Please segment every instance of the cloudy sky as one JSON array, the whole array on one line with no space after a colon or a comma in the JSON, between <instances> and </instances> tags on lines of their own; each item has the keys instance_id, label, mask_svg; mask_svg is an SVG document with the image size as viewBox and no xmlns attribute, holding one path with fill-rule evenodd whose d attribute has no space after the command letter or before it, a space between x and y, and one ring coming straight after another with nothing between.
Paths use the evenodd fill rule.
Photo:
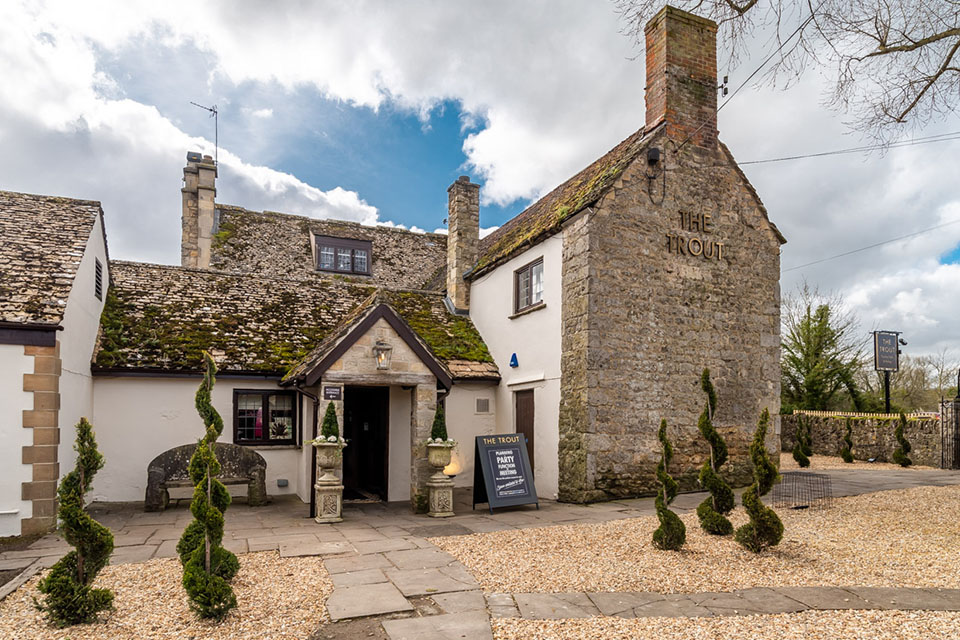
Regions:
<instances>
[{"instance_id":1,"label":"cloudy sky","mask_svg":"<svg viewBox=\"0 0 960 640\"><path fill-rule=\"evenodd\" d=\"M186 150L213 151L213 122L190 101L220 108L218 201L242 206L430 230L443 226L447 186L463 172L482 184L482 227L497 226L643 125L644 62L610 3L594 0L439 2L97 2L0 2L0 188L100 200L106 212L111 257L166 263L178 262L181 176ZM960 347L956 329L960 315L960 224L814 266L798 266L960 218L960 140L870 153L744 166L788 243L783 250L783 291L788 294L802 281L843 294L857 309L865 327L905 331L913 354ZM827 80L811 72L789 90L747 87L720 112L719 133L740 161L849 148L863 142L838 114L821 106ZM760 38L737 69L719 69L737 86L771 50ZM957 115L910 133L919 137L960 130Z\"/></svg>"}]
</instances>

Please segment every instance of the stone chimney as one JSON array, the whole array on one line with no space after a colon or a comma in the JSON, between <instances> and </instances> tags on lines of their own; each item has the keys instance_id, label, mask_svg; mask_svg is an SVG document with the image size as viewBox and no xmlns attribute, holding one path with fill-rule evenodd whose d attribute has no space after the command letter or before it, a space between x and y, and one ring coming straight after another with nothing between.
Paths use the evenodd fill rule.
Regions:
<instances>
[{"instance_id":1,"label":"stone chimney","mask_svg":"<svg viewBox=\"0 0 960 640\"><path fill-rule=\"evenodd\" d=\"M667 136L679 143L689 139L692 144L712 150L716 148L717 124L716 24L712 21L666 5L645 27L646 55L646 129L649 130L665 121Z\"/></svg>"},{"instance_id":2,"label":"stone chimney","mask_svg":"<svg viewBox=\"0 0 960 640\"><path fill-rule=\"evenodd\" d=\"M462 276L475 265L478 257L479 233L479 185L471 183L468 176L460 176L448 189L447 284L447 295L455 308L461 310L469 310L469 285Z\"/></svg>"},{"instance_id":3,"label":"stone chimney","mask_svg":"<svg viewBox=\"0 0 960 640\"><path fill-rule=\"evenodd\" d=\"M182 222L181 265L186 267L209 268L211 257L211 245L214 228L214 219L215 181L217 169L212 157L195 152L187 152L187 164L184 168L182 195Z\"/></svg>"}]
</instances>

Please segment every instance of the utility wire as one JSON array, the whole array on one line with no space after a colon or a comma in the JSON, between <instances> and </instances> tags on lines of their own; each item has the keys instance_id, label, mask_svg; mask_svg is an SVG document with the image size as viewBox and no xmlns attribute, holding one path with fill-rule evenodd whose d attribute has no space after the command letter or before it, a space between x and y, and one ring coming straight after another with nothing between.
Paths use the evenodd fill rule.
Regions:
<instances>
[{"instance_id":1,"label":"utility wire","mask_svg":"<svg viewBox=\"0 0 960 640\"><path fill-rule=\"evenodd\" d=\"M886 144L876 144L829 151L758 160L738 162L739 166L779 162L801 159L870 151L919 145L960 139L960 131L923 137Z\"/></svg>"},{"instance_id":2,"label":"utility wire","mask_svg":"<svg viewBox=\"0 0 960 640\"><path fill-rule=\"evenodd\" d=\"M958 219L905 235L894 238L842 253L785 269L781 272L788 272L829 261L895 242L920 235L935 230L960 223L960 219Z\"/></svg>"}]
</instances>

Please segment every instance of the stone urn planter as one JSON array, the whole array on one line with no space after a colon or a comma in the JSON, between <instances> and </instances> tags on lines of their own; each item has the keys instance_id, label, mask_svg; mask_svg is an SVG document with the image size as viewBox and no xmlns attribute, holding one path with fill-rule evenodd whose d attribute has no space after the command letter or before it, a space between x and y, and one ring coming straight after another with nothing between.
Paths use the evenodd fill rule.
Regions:
<instances>
[{"instance_id":1,"label":"stone urn planter","mask_svg":"<svg viewBox=\"0 0 960 640\"><path fill-rule=\"evenodd\" d=\"M427 482L429 511L427 515L431 517L450 517L454 515L453 508L453 481L443 473L443 469L451 462L453 448L457 445L453 440L426 443L428 462L434 469L434 473Z\"/></svg>"},{"instance_id":2,"label":"stone urn planter","mask_svg":"<svg viewBox=\"0 0 960 640\"><path fill-rule=\"evenodd\" d=\"M312 442L316 452L317 470L317 479L314 487L316 496L316 514L315 521L319 523L333 523L342 521L342 502L343 486L340 479L336 474L337 470L341 468L343 458L342 451L346 446L346 442L341 439L333 442L319 440Z\"/></svg>"}]
</instances>

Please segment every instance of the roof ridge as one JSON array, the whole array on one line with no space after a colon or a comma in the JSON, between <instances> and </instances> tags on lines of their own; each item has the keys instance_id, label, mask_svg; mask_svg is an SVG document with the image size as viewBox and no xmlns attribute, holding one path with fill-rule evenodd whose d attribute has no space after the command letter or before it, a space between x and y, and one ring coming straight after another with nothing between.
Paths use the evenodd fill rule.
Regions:
<instances>
[{"instance_id":1,"label":"roof ridge","mask_svg":"<svg viewBox=\"0 0 960 640\"><path fill-rule=\"evenodd\" d=\"M36 198L41 198L47 200L64 200L89 205L94 205L102 210L102 205L101 201L70 197L68 196L62 196L24 192L0 189L0 194L8 194L18 196L26 196Z\"/></svg>"},{"instance_id":2,"label":"roof ridge","mask_svg":"<svg viewBox=\"0 0 960 640\"><path fill-rule=\"evenodd\" d=\"M402 233L412 234L418 236L433 236L446 238L448 234L425 231L421 232L377 223L379 224L370 225L355 221L332 218L317 218L312 216L306 215L275 211L265 209L260 211L255 210L236 205L216 203L215 207L225 208L236 211L241 211L247 213L263 215L271 215L295 218L312 222L320 222L346 225L372 229L379 229Z\"/></svg>"}]
</instances>

